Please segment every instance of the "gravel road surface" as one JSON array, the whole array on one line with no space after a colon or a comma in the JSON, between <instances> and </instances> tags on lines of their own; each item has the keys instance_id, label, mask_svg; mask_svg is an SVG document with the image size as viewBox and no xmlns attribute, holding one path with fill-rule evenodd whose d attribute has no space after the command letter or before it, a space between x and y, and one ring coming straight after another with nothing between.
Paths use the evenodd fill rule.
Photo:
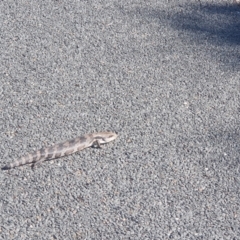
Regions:
<instances>
[{"instance_id":1,"label":"gravel road surface","mask_svg":"<svg viewBox=\"0 0 240 240\"><path fill-rule=\"evenodd\" d=\"M0 239L8 240L83 239L130 239L134 240L171 239L215 239L240 240L240 8L230 1L214 0L123 0L77 0L73 1L59 0L33 1L21 0L2 0L0 6L0 167L27 153L87 133L108 130L118 132L119 138L100 149L89 148L73 155L45 162L34 170L28 165L5 171L0 171Z\"/></svg>"}]
</instances>

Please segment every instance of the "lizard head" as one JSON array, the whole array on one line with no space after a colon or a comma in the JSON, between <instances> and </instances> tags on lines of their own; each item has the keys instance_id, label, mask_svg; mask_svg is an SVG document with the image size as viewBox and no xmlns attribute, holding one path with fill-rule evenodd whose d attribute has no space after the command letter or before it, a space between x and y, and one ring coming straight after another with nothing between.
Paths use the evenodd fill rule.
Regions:
<instances>
[{"instance_id":1,"label":"lizard head","mask_svg":"<svg viewBox=\"0 0 240 240\"><path fill-rule=\"evenodd\" d=\"M96 141L97 139L99 143L102 144L107 143L116 139L118 135L116 133L112 132L98 132L100 133L96 133L94 134L94 138Z\"/></svg>"}]
</instances>

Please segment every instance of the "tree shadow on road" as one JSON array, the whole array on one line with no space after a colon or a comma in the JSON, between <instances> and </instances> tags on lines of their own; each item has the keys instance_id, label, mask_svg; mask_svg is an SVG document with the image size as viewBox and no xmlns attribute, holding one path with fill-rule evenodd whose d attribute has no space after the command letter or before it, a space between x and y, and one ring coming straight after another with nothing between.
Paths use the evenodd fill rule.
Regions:
<instances>
[{"instance_id":1,"label":"tree shadow on road","mask_svg":"<svg viewBox=\"0 0 240 240\"><path fill-rule=\"evenodd\" d=\"M187 7L189 11L185 12L176 12L172 19L171 26L175 28L181 29L197 34L197 37L201 39L206 37L214 43L221 44L221 43L234 44L240 44L240 7L233 5L223 6L225 5L203 5L192 5Z\"/></svg>"},{"instance_id":2,"label":"tree shadow on road","mask_svg":"<svg viewBox=\"0 0 240 240\"><path fill-rule=\"evenodd\" d=\"M159 34L161 34L162 29L167 25L178 32L178 38L186 45L190 46L193 45L205 46L206 44L210 44L214 47L210 52L211 56L216 58L219 62L223 62L225 66L231 66L235 69L239 69L240 53L240 8L238 5L230 4L213 4L209 3L202 5L199 0L197 3L181 4L174 4L165 9L161 8L155 8L155 9L148 7L139 8L135 9L135 12L131 12L130 14L140 18L147 23L152 22L158 23L160 27Z\"/></svg>"}]
</instances>

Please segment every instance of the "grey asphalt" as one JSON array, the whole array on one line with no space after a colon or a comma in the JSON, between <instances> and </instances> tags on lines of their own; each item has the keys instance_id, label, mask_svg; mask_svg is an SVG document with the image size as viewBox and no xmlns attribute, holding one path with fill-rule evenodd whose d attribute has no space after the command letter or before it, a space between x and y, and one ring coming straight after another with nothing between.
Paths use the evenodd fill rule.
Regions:
<instances>
[{"instance_id":1,"label":"grey asphalt","mask_svg":"<svg viewBox=\"0 0 240 240\"><path fill-rule=\"evenodd\" d=\"M70 156L46 162L32 170L29 165L6 171L0 171L0 239L145 239L225 239L240 240L240 39L240 7L232 5L230 1L142 0L116 1L112 0L80 1L51 0L43 1L4 1L0 2L0 161L1 167L28 152L90 132L109 130L117 132L119 137L101 149L89 148Z\"/></svg>"}]
</instances>

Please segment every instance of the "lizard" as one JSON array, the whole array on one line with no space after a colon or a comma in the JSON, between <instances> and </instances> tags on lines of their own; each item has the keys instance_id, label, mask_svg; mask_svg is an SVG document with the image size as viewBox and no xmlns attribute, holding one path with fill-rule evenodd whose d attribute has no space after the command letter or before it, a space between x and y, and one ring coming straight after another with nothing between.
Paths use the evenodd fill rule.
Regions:
<instances>
[{"instance_id":1,"label":"lizard","mask_svg":"<svg viewBox=\"0 0 240 240\"><path fill-rule=\"evenodd\" d=\"M29 164L33 163L33 166L41 164L43 161L63 157L82 150L89 147L94 146L101 148L101 144L103 144L107 143L116 139L118 135L116 133L112 132L97 132L99 133L94 133L86 134L82 136L57 144L54 145L49 147L43 148L32 153L29 153L26 155L17 160L2 167L2 170L8 170L22 165Z\"/></svg>"}]
</instances>

